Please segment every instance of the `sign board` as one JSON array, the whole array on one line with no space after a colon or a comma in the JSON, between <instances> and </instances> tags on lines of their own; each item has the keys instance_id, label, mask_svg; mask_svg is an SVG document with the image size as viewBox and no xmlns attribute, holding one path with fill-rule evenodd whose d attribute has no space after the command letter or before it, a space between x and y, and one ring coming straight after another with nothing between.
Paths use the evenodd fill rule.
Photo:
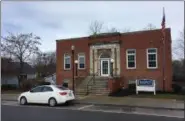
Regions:
<instances>
[{"instance_id":1,"label":"sign board","mask_svg":"<svg viewBox=\"0 0 185 121\"><path fill-rule=\"evenodd\" d=\"M136 80L136 93L137 95L139 91L152 92L154 92L154 95L156 95L156 85L155 80L147 79L138 79L140 80Z\"/></svg>"}]
</instances>

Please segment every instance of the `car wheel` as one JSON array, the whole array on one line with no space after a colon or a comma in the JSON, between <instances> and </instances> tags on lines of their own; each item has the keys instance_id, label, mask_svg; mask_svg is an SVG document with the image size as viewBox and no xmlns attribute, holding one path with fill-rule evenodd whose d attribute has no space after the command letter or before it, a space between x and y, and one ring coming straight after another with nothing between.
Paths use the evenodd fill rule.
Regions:
<instances>
[{"instance_id":1,"label":"car wheel","mask_svg":"<svg viewBox=\"0 0 185 121\"><path fill-rule=\"evenodd\" d=\"M49 101L49 106L54 107L57 103L55 99L54 98L50 98Z\"/></svg>"},{"instance_id":2,"label":"car wheel","mask_svg":"<svg viewBox=\"0 0 185 121\"><path fill-rule=\"evenodd\" d=\"M20 102L21 105L23 105L27 104L27 99L25 97L21 97Z\"/></svg>"}]
</instances>

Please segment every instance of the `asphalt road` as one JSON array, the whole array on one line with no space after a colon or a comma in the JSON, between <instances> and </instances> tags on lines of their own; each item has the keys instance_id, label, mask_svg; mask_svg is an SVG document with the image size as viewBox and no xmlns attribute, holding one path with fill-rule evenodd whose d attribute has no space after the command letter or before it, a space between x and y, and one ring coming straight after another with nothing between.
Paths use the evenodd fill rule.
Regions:
<instances>
[{"instance_id":1,"label":"asphalt road","mask_svg":"<svg viewBox=\"0 0 185 121\"><path fill-rule=\"evenodd\" d=\"M34 106L30 105L26 106L20 106L15 103L11 104L12 105L4 103L1 108L1 120L4 121L184 121L184 118L170 117L164 116L136 114L119 112L114 109L109 109L109 111L105 111L108 109L96 110L95 106L91 105L83 105L63 106L54 107L42 106ZM100 108L101 107L97 108L100 109Z\"/></svg>"}]
</instances>

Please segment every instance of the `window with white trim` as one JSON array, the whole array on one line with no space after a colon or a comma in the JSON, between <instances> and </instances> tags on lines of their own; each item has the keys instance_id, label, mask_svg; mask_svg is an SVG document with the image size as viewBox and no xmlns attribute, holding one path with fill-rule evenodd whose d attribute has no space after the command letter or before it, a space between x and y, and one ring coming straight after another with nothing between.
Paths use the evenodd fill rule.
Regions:
<instances>
[{"instance_id":1,"label":"window with white trim","mask_svg":"<svg viewBox=\"0 0 185 121\"><path fill-rule=\"evenodd\" d=\"M64 54L64 68L65 70L69 70L71 67L71 58L69 54Z\"/></svg>"},{"instance_id":2,"label":"window with white trim","mask_svg":"<svg viewBox=\"0 0 185 121\"><path fill-rule=\"evenodd\" d=\"M135 69L136 67L136 50L134 49L128 49L127 52L127 69Z\"/></svg>"},{"instance_id":3,"label":"window with white trim","mask_svg":"<svg viewBox=\"0 0 185 121\"><path fill-rule=\"evenodd\" d=\"M148 48L147 51L147 68L157 68L157 49L155 48Z\"/></svg>"},{"instance_id":4,"label":"window with white trim","mask_svg":"<svg viewBox=\"0 0 185 121\"><path fill-rule=\"evenodd\" d=\"M85 69L85 54L78 54L78 69Z\"/></svg>"}]
</instances>

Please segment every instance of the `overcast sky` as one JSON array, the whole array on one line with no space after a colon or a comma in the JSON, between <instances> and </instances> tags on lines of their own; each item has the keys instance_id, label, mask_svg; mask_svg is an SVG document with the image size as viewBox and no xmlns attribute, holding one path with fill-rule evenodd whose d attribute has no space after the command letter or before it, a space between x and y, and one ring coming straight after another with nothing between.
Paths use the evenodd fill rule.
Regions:
<instances>
[{"instance_id":1,"label":"overcast sky","mask_svg":"<svg viewBox=\"0 0 185 121\"><path fill-rule=\"evenodd\" d=\"M91 22L95 20L99 21L104 22L104 26L108 28L114 27L120 30L124 30L125 28L129 28L134 31L135 30L139 30L145 28L150 22L158 28L161 28L162 14L162 8L165 7L166 22L166 26L172 28L172 33L173 45L175 45L175 41L179 35L179 31L182 31L184 27L184 2L156 2L144 2L146 1L138 2L134 1L130 2L119 1L113 2L108 2L104 1L100 2L93 1L89 2L74 2L58 1L50 2L52 1L27 2L13 2L3 1L1 5L2 9L1 10L2 14L1 15L2 19L1 20L2 23L1 34L5 36L8 31L15 33L28 33L32 32L42 38L42 43L41 50L44 51L56 50L56 39L70 38L73 37L88 36L88 27Z\"/></svg>"}]
</instances>

